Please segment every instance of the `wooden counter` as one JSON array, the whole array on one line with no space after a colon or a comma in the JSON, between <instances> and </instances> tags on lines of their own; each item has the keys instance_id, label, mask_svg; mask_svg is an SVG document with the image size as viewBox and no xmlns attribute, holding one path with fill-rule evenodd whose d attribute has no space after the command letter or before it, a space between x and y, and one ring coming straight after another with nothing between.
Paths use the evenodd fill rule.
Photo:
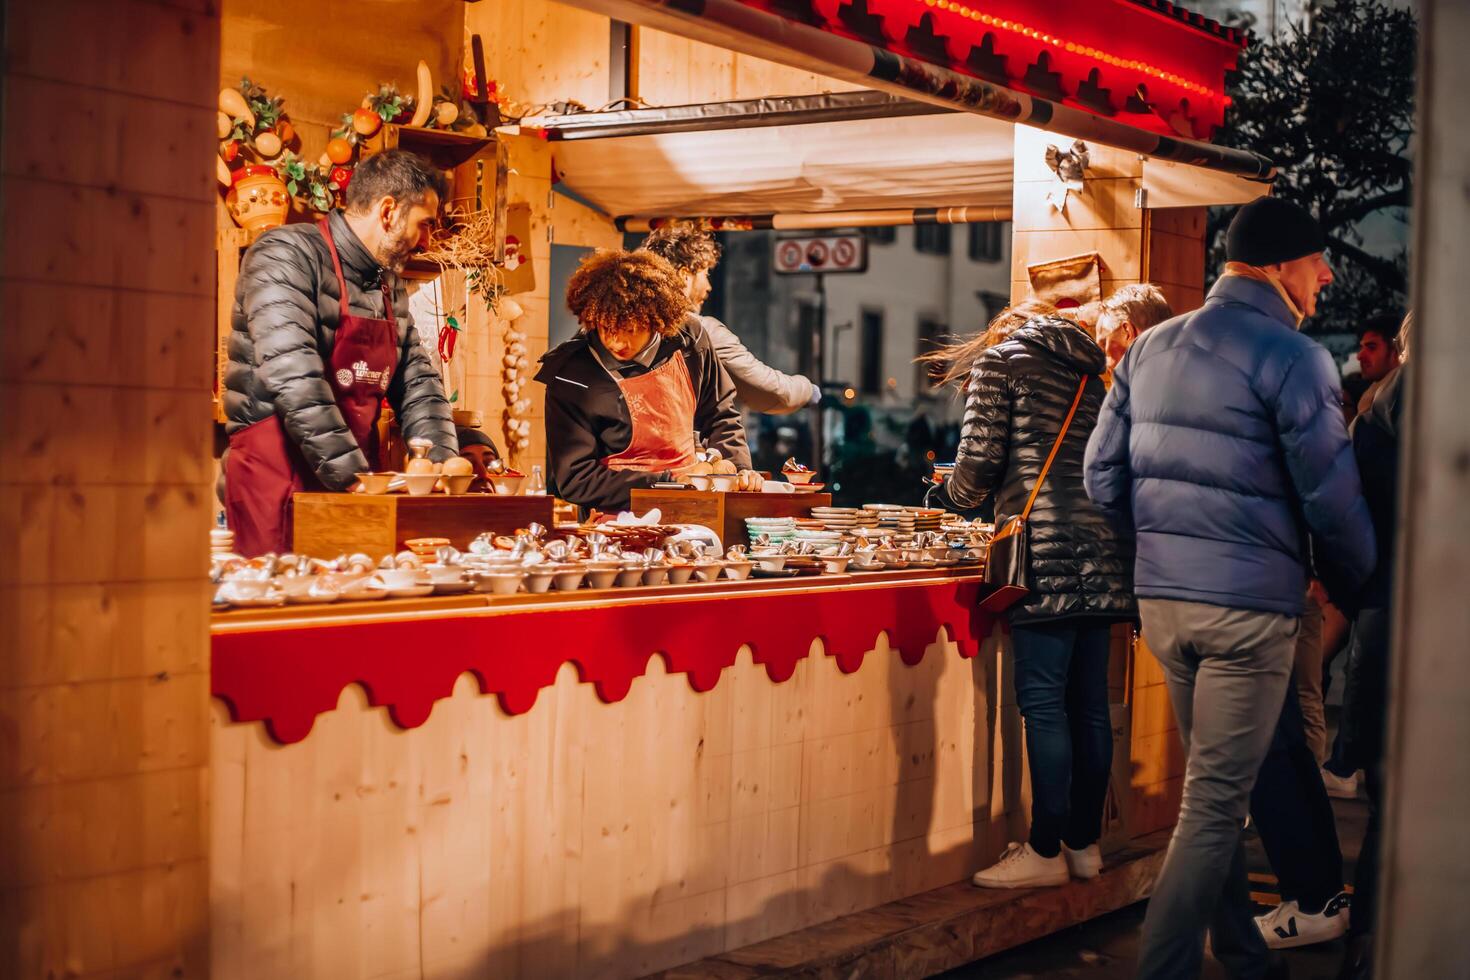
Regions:
<instances>
[{"instance_id":1,"label":"wooden counter","mask_svg":"<svg viewBox=\"0 0 1470 980\"><path fill-rule=\"evenodd\" d=\"M212 974L217 978L638 977L966 879L1026 829L1023 742L1003 636L973 617L975 572L939 570L501 597L476 596L227 612L213 616L211 844ZM1134 676L1126 641L1116 649L1118 749L1105 829L1109 840L1125 838L1153 802L1133 790L1125 677Z\"/></svg>"}]
</instances>

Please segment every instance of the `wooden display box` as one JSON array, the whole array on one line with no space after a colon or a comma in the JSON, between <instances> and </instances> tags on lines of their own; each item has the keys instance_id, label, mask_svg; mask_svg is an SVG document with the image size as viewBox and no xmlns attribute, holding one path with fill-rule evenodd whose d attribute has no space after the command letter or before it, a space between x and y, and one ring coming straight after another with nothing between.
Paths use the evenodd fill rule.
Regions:
<instances>
[{"instance_id":1,"label":"wooden display box","mask_svg":"<svg viewBox=\"0 0 1470 980\"><path fill-rule=\"evenodd\" d=\"M807 517L813 507L831 506L831 494L821 493L705 492L689 490L633 489L631 497L631 508L636 513L644 513L655 507L661 509L663 524L682 523L702 525L713 530L726 548L736 545L749 545L745 520L751 517Z\"/></svg>"},{"instance_id":2,"label":"wooden display box","mask_svg":"<svg viewBox=\"0 0 1470 980\"><path fill-rule=\"evenodd\" d=\"M361 552L375 558L403 550L407 539L426 537L446 537L454 547L463 550L482 532L509 534L534 522L551 528L554 500L549 496L518 496L485 494L447 495L300 493L294 496L294 552L327 559L346 553Z\"/></svg>"}]
</instances>

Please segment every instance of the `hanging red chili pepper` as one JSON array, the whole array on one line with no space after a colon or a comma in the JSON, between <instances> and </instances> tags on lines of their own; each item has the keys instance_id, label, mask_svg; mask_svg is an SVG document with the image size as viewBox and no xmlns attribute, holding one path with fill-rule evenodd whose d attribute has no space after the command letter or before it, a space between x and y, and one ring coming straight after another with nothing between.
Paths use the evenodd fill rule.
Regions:
<instances>
[{"instance_id":1,"label":"hanging red chili pepper","mask_svg":"<svg viewBox=\"0 0 1470 980\"><path fill-rule=\"evenodd\" d=\"M438 335L438 349L441 362L447 364L452 360L457 342L457 335L460 329L457 319L453 316L447 316L445 320L445 325L440 328Z\"/></svg>"}]
</instances>

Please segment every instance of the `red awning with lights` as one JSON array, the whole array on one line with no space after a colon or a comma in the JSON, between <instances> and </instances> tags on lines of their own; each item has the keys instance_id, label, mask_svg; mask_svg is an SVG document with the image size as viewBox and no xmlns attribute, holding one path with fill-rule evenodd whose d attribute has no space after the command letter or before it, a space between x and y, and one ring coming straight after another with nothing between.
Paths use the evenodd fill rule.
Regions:
<instances>
[{"instance_id":1,"label":"red awning with lights","mask_svg":"<svg viewBox=\"0 0 1470 980\"><path fill-rule=\"evenodd\" d=\"M1168 136L1208 139L1222 122L1226 106L1225 77L1247 40L1243 34L1162 0L802 0L738 0L745 6L1040 97Z\"/></svg>"}]
</instances>

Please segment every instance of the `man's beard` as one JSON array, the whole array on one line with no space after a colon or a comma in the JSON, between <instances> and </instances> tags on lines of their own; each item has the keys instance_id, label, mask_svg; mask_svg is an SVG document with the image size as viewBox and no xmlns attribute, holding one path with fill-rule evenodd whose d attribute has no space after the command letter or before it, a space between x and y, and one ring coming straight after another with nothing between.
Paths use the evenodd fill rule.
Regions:
<instances>
[{"instance_id":1,"label":"man's beard","mask_svg":"<svg viewBox=\"0 0 1470 980\"><path fill-rule=\"evenodd\" d=\"M380 264L396 274L401 272L413 254L416 248L416 241L410 240L406 232L406 218L401 218L387 234L380 245L377 257Z\"/></svg>"}]
</instances>

